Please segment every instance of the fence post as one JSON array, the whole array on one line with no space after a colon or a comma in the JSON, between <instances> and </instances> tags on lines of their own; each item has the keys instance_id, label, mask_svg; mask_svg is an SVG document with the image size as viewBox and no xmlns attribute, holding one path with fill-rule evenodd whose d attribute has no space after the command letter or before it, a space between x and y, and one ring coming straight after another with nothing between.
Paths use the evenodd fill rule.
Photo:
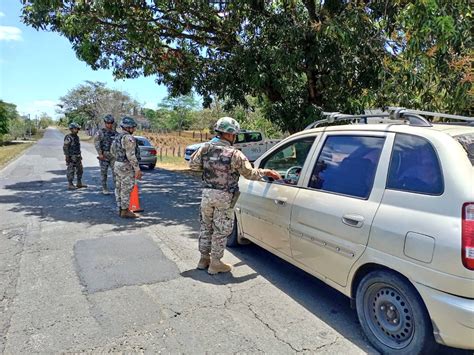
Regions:
<instances>
[{"instance_id":1,"label":"fence post","mask_svg":"<svg viewBox=\"0 0 474 355\"><path fill-rule=\"evenodd\" d=\"M174 158L175 154L176 147L173 147L172 155L173 153L172 157L173 156Z\"/></svg>"},{"instance_id":2,"label":"fence post","mask_svg":"<svg viewBox=\"0 0 474 355\"><path fill-rule=\"evenodd\" d=\"M193 131L193 140L195 137L195 131Z\"/></svg>"},{"instance_id":3,"label":"fence post","mask_svg":"<svg viewBox=\"0 0 474 355\"><path fill-rule=\"evenodd\" d=\"M163 149L161 146L160 151L160 160L162 163L163 159Z\"/></svg>"},{"instance_id":4,"label":"fence post","mask_svg":"<svg viewBox=\"0 0 474 355\"><path fill-rule=\"evenodd\" d=\"M168 148L166 148L165 153L165 157L168 157Z\"/></svg>"},{"instance_id":5,"label":"fence post","mask_svg":"<svg viewBox=\"0 0 474 355\"><path fill-rule=\"evenodd\" d=\"M181 148L182 147L178 146L178 157L181 157Z\"/></svg>"},{"instance_id":6,"label":"fence post","mask_svg":"<svg viewBox=\"0 0 474 355\"><path fill-rule=\"evenodd\" d=\"M205 138L207 142L208 139L208 134L206 131Z\"/></svg>"},{"instance_id":7,"label":"fence post","mask_svg":"<svg viewBox=\"0 0 474 355\"><path fill-rule=\"evenodd\" d=\"M203 138L202 140L202 131L200 131L200 140L202 143Z\"/></svg>"}]
</instances>

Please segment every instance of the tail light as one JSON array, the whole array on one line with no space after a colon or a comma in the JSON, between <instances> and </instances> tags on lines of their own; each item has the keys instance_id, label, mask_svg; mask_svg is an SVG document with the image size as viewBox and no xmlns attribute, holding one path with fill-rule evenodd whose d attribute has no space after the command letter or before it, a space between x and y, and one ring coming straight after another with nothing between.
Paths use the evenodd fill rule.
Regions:
<instances>
[{"instance_id":1,"label":"tail light","mask_svg":"<svg viewBox=\"0 0 474 355\"><path fill-rule=\"evenodd\" d=\"M158 152L154 149L153 149L151 150L150 151L150 155L156 155L157 153Z\"/></svg>"},{"instance_id":2,"label":"tail light","mask_svg":"<svg viewBox=\"0 0 474 355\"><path fill-rule=\"evenodd\" d=\"M474 203L464 203L462 210L462 260L463 264L467 269L474 270Z\"/></svg>"}]
</instances>

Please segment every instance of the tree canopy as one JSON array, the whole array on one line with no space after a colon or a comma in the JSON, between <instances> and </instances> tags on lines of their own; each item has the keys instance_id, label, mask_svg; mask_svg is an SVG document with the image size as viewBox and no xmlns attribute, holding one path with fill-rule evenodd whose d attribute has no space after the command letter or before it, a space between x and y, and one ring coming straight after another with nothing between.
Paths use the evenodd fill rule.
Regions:
<instances>
[{"instance_id":1,"label":"tree canopy","mask_svg":"<svg viewBox=\"0 0 474 355\"><path fill-rule=\"evenodd\" d=\"M140 104L126 93L116 90L111 89L106 87L105 83L99 82L86 81L84 84L81 84L70 90L67 94L60 98L60 102L59 106L68 119L69 123L73 121L82 125L88 122L98 126L106 114L111 114L117 119L125 115L134 115L139 113L141 109Z\"/></svg>"},{"instance_id":2,"label":"tree canopy","mask_svg":"<svg viewBox=\"0 0 474 355\"><path fill-rule=\"evenodd\" d=\"M285 130L295 132L319 117L322 110L329 111L360 112L375 105L400 104L416 108L446 109L454 113L467 113L470 109L472 78L469 74L472 9L466 0L395 0L391 1L329 0L254 0L202 1L180 0L81 0L23 0L23 21L35 28L56 31L69 39L78 57L95 69L112 68L116 78L132 78L140 76L155 76L157 82L167 85L171 96L187 95L194 89L209 105L215 97L225 99L228 105L248 105L247 96L257 97L263 105L265 116Z\"/></svg>"}]
</instances>

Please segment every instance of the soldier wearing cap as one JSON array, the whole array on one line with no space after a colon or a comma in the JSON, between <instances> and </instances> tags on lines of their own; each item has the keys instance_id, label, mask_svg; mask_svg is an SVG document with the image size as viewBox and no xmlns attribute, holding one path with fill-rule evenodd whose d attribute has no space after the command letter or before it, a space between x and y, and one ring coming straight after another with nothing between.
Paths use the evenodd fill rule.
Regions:
<instances>
[{"instance_id":1,"label":"soldier wearing cap","mask_svg":"<svg viewBox=\"0 0 474 355\"><path fill-rule=\"evenodd\" d=\"M104 195L110 194L107 185L107 177L109 166L115 183L114 168L114 159L110 151L111 145L116 135L118 134L114 127L114 123L115 121L113 115L107 114L103 119L105 127L99 130L96 134L94 138L94 143L98 156L100 166L101 170L101 175L102 191Z\"/></svg>"},{"instance_id":2,"label":"soldier wearing cap","mask_svg":"<svg viewBox=\"0 0 474 355\"><path fill-rule=\"evenodd\" d=\"M120 125L123 131L116 136L112 144L111 150L115 160L114 166L115 180L115 195L120 217L125 218L138 218L138 215L129 210L130 194L133 188L136 179L141 179L142 175L139 165L139 147L133 135L137 125L133 118L127 117L123 117Z\"/></svg>"},{"instance_id":3,"label":"soldier wearing cap","mask_svg":"<svg viewBox=\"0 0 474 355\"><path fill-rule=\"evenodd\" d=\"M281 179L279 173L273 170L252 168L251 164L241 151L233 147L236 137L240 130L240 125L236 120L230 117L223 117L218 120L215 127L218 137L217 141L207 143L192 155L190 161L190 169L197 171L202 171L203 188L200 212L201 222L199 241L199 249L201 257L197 266L198 270L208 268L208 274L216 274L220 272L227 272L231 271L231 266L220 261L224 253L227 238L232 232L234 220L233 208L238 196L238 183L240 175L249 180L260 180L264 175L276 180Z\"/></svg>"},{"instance_id":4,"label":"soldier wearing cap","mask_svg":"<svg viewBox=\"0 0 474 355\"><path fill-rule=\"evenodd\" d=\"M81 151L80 142L78 134L80 127L77 123L73 122L68 125L71 133L66 135L64 139L63 151L65 156L65 160L67 165L67 170L68 190L74 190L77 188L84 188L88 186L82 183L83 169ZM73 183L75 174L77 178L77 182L76 187Z\"/></svg>"}]
</instances>

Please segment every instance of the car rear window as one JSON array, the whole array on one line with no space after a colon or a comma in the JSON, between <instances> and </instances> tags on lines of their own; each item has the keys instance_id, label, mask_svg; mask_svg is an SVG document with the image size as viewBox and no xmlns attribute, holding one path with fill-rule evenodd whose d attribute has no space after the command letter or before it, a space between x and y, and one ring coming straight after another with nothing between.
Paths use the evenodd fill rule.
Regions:
<instances>
[{"instance_id":1,"label":"car rear window","mask_svg":"<svg viewBox=\"0 0 474 355\"><path fill-rule=\"evenodd\" d=\"M141 138L137 138L136 140L139 146L146 146L148 147L152 145L148 142L148 140Z\"/></svg>"},{"instance_id":2,"label":"car rear window","mask_svg":"<svg viewBox=\"0 0 474 355\"><path fill-rule=\"evenodd\" d=\"M258 132L248 132L244 133L241 133L237 135L237 138L235 143L241 143L258 142L263 140L262 134Z\"/></svg>"},{"instance_id":3,"label":"car rear window","mask_svg":"<svg viewBox=\"0 0 474 355\"><path fill-rule=\"evenodd\" d=\"M474 166L474 133L469 133L471 134L466 134L455 136L453 138L460 143L467 153L469 159L472 165Z\"/></svg>"}]
</instances>

